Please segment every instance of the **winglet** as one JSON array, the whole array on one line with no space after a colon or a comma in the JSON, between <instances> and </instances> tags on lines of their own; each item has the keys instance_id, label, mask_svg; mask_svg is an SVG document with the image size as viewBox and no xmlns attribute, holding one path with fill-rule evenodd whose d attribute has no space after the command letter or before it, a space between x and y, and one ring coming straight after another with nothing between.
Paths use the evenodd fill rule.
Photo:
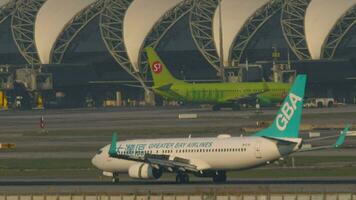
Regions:
<instances>
[{"instance_id":1,"label":"winglet","mask_svg":"<svg viewBox=\"0 0 356 200\"><path fill-rule=\"evenodd\" d=\"M343 131L342 131L335 144L334 145L335 149L336 148L340 147L344 143L346 135L347 135L350 125L351 124L347 124Z\"/></svg>"},{"instance_id":2,"label":"winglet","mask_svg":"<svg viewBox=\"0 0 356 200\"><path fill-rule=\"evenodd\" d=\"M113 157L117 156L117 133L113 133L112 138L112 140L109 151L109 156L112 157Z\"/></svg>"}]
</instances>

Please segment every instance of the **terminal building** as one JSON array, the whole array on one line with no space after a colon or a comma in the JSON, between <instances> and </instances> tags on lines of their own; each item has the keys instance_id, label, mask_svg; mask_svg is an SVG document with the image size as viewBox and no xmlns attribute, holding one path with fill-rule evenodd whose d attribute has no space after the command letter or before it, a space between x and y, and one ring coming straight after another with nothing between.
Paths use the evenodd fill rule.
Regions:
<instances>
[{"instance_id":1,"label":"terminal building","mask_svg":"<svg viewBox=\"0 0 356 200\"><path fill-rule=\"evenodd\" d=\"M138 87L132 87L128 85L139 85L144 88L152 85L149 69L144 49L148 46L154 47L177 78L189 81L220 81L222 68L226 76L234 76L237 69L248 66L260 66L263 71L264 80L269 80L273 77L272 70L275 66L287 66L299 73L308 73L309 81L307 95L311 97L332 97L340 101L356 102L356 0L193 0L0 0L0 91L6 95L10 104L20 97L30 106L34 104L38 96L44 97L45 106L72 107L85 106L89 103L100 106L107 100L119 98L128 101L145 99L145 90Z\"/></svg>"}]
</instances>

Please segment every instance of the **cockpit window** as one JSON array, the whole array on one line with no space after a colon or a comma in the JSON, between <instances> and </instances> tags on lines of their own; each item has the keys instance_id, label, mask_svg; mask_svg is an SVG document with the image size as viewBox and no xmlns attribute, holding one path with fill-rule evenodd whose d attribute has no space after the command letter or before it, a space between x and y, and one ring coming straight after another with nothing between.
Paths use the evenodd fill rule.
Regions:
<instances>
[{"instance_id":1,"label":"cockpit window","mask_svg":"<svg viewBox=\"0 0 356 200\"><path fill-rule=\"evenodd\" d=\"M97 151L97 155L100 155L103 151L101 149Z\"/></svg>"}]
</instances>

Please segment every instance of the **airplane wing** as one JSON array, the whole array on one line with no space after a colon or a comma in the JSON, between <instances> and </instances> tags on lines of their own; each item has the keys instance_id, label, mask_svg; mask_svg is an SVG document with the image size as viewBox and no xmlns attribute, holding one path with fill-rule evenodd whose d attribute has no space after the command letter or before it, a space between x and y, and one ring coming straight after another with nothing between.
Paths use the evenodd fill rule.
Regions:
<instances>
[{"instance_id":1,"label":"airplane wing","mask_svg":"<svg viewBox=\"0 0 356 200\"><path fill-rule=\"evenodd\" d=\"M247 95L240 96L236 98L230 99L226 99L227 102L254 102L255 104L257 97L258 99L258 95L262 94L268 91L269 90L262 90L264 91L253 93L251 93Z\"/></svg>"},{"instance_id":2,"label":"airplane wing","mask_svg":"<svg viewBox=\"0 0 356 200\"><path fill-rule=\"evenodd\" d=\"M173 84L168 84L158 87L155 88L155 89L163 91L171 91L171 88Z\"/></svg>"},{"instance_id":3,"label":"airplane wing","mask_svg":"<svg viewBox=\"0 0 356 200\"><path fill-rule=\"evenodd\" d=\"M124 86L136 88L140 88L144 89L145 87L141 85L133 84L123 84ZM150 89L154 89L151 87L146 86L146 88Z\"/></svg>"},{"instance_id":4,"label":"airplane wing","mask_svg":"<svg viewBox=\"0 0 356 200\"><path fill-rule=\"evenodd\" d=\"M157 90L164 92L172 98L174 98L178 100L184 101L184 97L179 94L170 88L174 85L172 84L167 84L159 87L152 88L154 89Z\"/></svg>"},{"instance_id":5,"label":"airplane wing","mask_svg":"<svg viewBox=\"0 0 356 200\"><path fill-rule=\"evenodd\" d=\"M339 148L343 145L347 134L350 126L349 124L347 125L346 125L344 129L340 134L338 138L334 144L332 145L321 146L308 148L306 149L301 149L295 153L302 152L315 151L329 149Z\"/></svg>"},{"instance_id":6,"label":"airplane wing","mask_svg":"<svg viewBox=\"0 0 356 200\"><path fill-rule=\"evenodd\" d=\"M184 158L177 157L173 157L173 158L167 155L154 155L150 154L138 155L126 155L118 153L117 150L116 143L117 139L117 135L118 134L114 133L112 138L112 142L109 151L109 155L110 157L120 159L147 163L152 165L153 167L165 169L172 172L175 171L183 171L198 172L203 169L202 168L198 169L198 166L194 164L189 160Z\"/></svg>"},{"instance_id":7,"label":"airplane wing","mask_svg":"<svg viewBox=\"0 0 356 200\"><path fill-rule=\"evenodd\" d=\"M158 168L162 168L172 172L175 171L186 171L197 172L199 171L197 166L193 164L191 164L189 160L182 158L178 157L174 157L174 159L170 160L169 156L163 155L154 155L146 154L143 156L125 155L121 155L116 153L115 155L110 155L110 157L120 159L146 163L150 164L154 167Z\"/></svg>"}]
</instances>

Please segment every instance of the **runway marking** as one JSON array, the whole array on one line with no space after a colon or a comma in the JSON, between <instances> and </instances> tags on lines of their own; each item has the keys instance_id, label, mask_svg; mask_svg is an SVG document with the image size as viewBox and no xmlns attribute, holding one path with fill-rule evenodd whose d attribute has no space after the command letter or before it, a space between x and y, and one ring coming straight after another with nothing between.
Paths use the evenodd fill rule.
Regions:
<instances>
[{"instance_id":1,"label":"runway marking","mask_svg":"<svg viewBox=\"0 0 356 200\"><path fill-rule=\"evenodd\" d=\"M119 183L114 184L110 181L87 181L83 180L75 181L46 181L20 180L12 181L0 181L0 186L75 186L110 186L115 185L124 186L142 186L153 185L157 186L164 185L179 186L182 184L178 184L173 181L123 181ZM199 186L214 186L218 185L222 186L241 185L294 185L335 185L352 184L356 184L356 179L339 179L335 180L333 179L311 180L277 180L267 179L265 180L234 180L221 184L217 184L212 182L206 181L194 181L184 185Z\"/></svg>"}]
</instances>

